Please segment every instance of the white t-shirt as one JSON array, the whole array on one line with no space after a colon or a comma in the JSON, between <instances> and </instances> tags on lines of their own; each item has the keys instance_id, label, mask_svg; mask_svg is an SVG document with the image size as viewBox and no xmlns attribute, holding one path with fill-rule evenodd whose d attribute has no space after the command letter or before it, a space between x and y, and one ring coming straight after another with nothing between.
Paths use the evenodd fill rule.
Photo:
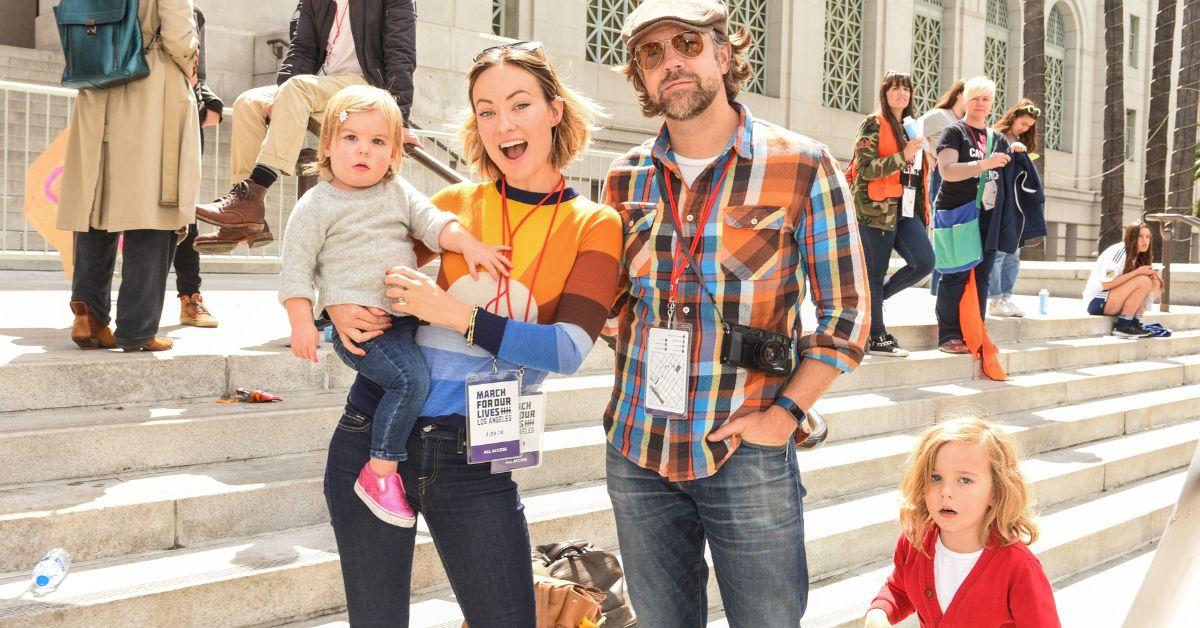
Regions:
<instances>
[{"instance_id":1,"label":"white t-shirt","mask_svg":"<svg viewBox=\"0 0 1200 628\"><path fill-rule=\"evenodd\" d=\"M703 170L719 157L719 155L708 158L694 159L688 158L675 154L674 159L679 168L680 172L688 186L690 188L696 179Z\"/></svg>"},{"instance_id":2,"label":"white t-shirt","mask_svg":"<svg viewBox=\"0 0 1200 628\"><path fill-rule=\"evenodd\" d=\"M936 160L937 156L935 151L945 129L960 119L952 110L935 108L925 113L920 119L922 132L926 139L925 150Z\"/></svg>"},{"instance_id":3,"label":"white t-shirt","mask_svg":"<svg viewBox=\"0 0 1200 628\"><path fill-rule=\"evenodd\" d=\"M934 560L934 574L936 591L940 607L943 613L947 610L957 591L970 573L982 553L982 549L969 553L961 553L950 550L942 543L939 535L936 542Z\"/></svg>"},{"instance_id":4,"label":"white t-shirt","mask_svg":"<svg viewBox=\"0 0 1200 628\"><path fill-rule=\"evenodd\" d=\"M1107 298L1107 293L1102 284L1113 281L1123 273L1126 257L1126 252L1123 242L1118 242L1107 248L1098 258L1095 266L1090 275L1082 294L1084 305L1089 304L1094 298L1099 297Z\"/></svg>"},{"instance_id":5,"label":"white t-shirt","mask_svg":"<svg viewBox=\"0 0 1200 628\"><path fill-rule=\"evenodd\" d=\"M347 75L362 75L363 71L358 61L351 28L348 0L334 0L336 4L335 9L335 19L328 36L326 60L319 73L326 76Z\"/></svg>"}]
</instances>

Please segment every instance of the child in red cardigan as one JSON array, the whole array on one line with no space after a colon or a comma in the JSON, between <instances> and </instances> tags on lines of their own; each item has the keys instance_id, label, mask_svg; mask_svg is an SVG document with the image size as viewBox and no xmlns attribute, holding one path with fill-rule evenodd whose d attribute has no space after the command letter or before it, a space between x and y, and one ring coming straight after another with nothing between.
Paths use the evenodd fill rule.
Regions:
<instances>
[{"instance_id":1,"label":"child in red cardigan","mask_svg":"<svg viewBox=\"0 0 1200 628\"><path fill-rule=\"evenodd\" d=\"M921 436L901 485L901 534L894 556L895 569L865 615L865 628L878 628L894 624L916 611L923 628L1060 627L1053 592L1040 563L1025 544L1034 542L1039 534L1032 519L1026 481L1019 468L1016 447L1008 437L986 421L975 419L960 419L933 426Z\"/></svg>"}]
</instances>

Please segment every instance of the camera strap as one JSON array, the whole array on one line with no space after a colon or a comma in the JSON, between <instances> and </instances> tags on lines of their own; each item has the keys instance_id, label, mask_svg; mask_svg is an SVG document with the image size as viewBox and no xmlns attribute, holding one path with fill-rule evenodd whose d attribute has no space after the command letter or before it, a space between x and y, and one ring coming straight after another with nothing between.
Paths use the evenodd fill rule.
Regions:
<instances>
[{"instance_id":1,"label":"camera strap","mask_svg":"<svg viewBox=\"0 0 1200 628\"><path fill-rule=\"evenodd\" d=\"M669 189L670 184L669 173L658 164L658 181L660 188L660 195L663 200L670 199L672 203L667 212L671 226L678 235L681 242L680 246L687 260L687 265L695 275L701 289L711 302L718 319L726 329L728 326L722 315L720 307L712 293L708 289L707 284L699 269L698 263L693 256L689 246L683 242L684 235L681 226L677 224L677 218L673 201L674 198ZM707 224L700 224L698 233L694 237L698 238L703 237L703 231ZM716 185L723 184L723 175ZM671 257L674 263L674 250ZM719 190L714 190L715 194L719 194ZM734 159L730 155L727 159Z\"/></svg>"}]
</instances>

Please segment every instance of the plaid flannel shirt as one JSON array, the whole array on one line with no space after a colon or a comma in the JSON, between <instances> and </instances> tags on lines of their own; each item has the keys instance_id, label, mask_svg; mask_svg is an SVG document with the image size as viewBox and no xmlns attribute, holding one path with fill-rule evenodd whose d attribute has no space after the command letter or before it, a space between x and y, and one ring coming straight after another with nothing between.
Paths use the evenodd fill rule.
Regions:
<instances>
[{"instance_id":1,"label":"plaid flannel shirt","mask_svg":"<svg viewBox=\"0 0 1200 628\"><path fill-rule=\"evenodd\" d=\"M701 290L695 274L689 269L679 281L675 321L691 324L688 418L672 419L650 415L644 407L647 330L666 321L675 232L659 182L659 167L666 169L681 216L686 243L698 234L703 205L727 160L734 160L723 182L716 205L703 229L695 258L725 320L797 337L795 359L818 359L848 373L859 364L869 331L869 298L863 253L848 186L841 169L824 145L769 123L753 119L748 109L735 102L741 121L725 152L687 187L680 176L665 125L658 136L615 160L607 176L604 201L621 215L625 234L621 288L606 333L615 337L616 375L612 398L604 414L608 441L630 460L675 482L713 476L737 446L733 439L709 443L705 437L731 417L769 408L788 379L720 364L722 330L712 302ZM806 287L810 285L819 323L813 332L801 337L800 310Z\"/></svg>"}]
</instances>

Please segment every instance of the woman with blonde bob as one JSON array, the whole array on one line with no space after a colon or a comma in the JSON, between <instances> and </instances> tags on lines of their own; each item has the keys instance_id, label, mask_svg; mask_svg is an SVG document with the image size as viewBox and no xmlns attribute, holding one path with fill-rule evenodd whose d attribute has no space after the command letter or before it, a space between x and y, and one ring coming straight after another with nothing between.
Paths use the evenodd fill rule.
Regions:
<instances>
[{"instance_id":1,"label":"woman with blonde bob","mask_svg":"<svg viewBox=\"0 0 1200 628\"><path fill-rule=\"evenodd\" d=\"M452 185L429 199L440 209L455 214L465 230L486 244L505 248L513 265L508 276L473 275L461 254L443 253L436 281L408 266L390 268L385 280L393 314L409 314L430 323L419 328L415 338L430 372L429 393L407 445L408 458L397 465L413 509L422 515L464 615L472 628L530 628L536 621L528 526L509 465L468 464L465 426L467 377L499 370L523 371L523 394L533 392L549 373L573 374L593 346L615 298L622 233L617 212L588 200L567 184L562 172L588 145L596 108L564 85L538 43L520 42L486 49L477 56L467 76L471 109L459 133L466 157L483 182ZM407 626L410 588L423 586L425 580L412 578L416 529L387 526L371 515L348 488L368 457L370 427L379 402L380 388L360 375L351 389L346 409L331 443L326 475L326 493L341 559L351 625ZM355 344L378 336L389 320L382 309L339 306L327 309L348 352L359 351Z\"/></svg>"},{"instance_id":2,"label":"woman with blonde bob","mask_svg":"<svg viewBox=\"0 0 1200 628\"><path fill-rule=\"evenodd\" d=\"M979 418L961 418L936 425L923 432L915 447L901 485L900 537L894 555L894 570L872 604L863 624L869 628L895 624L916 611L922 625L972 628L1010 626L1058 627L1059 623L1053 593L1040 562L1027 547L1038 539L1038 529L1033 520L1027 481L1019 467L1019 453L1013 441L996 426Z\"/></svg>"}]
</instances>

